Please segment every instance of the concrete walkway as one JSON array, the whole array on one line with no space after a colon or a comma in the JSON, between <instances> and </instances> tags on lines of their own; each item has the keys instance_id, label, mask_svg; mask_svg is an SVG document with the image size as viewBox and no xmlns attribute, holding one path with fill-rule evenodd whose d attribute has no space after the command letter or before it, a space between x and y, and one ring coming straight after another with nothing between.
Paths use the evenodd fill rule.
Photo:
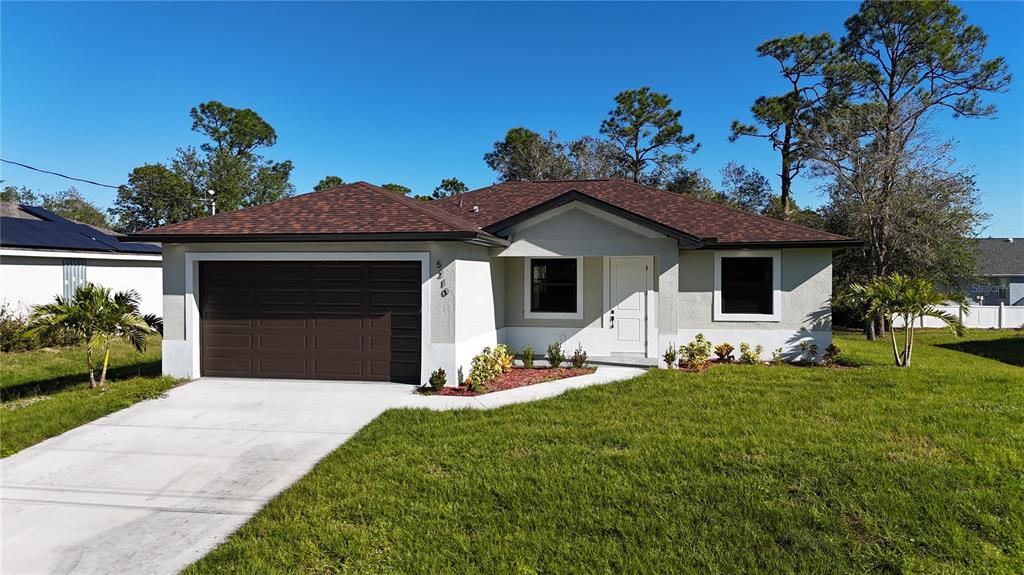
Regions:
<instances>
[{"instance_id":1,"label":"concrete walkway","mask_svg":"<svg viewBox=\"0 0 1024 575\"><path fill-rule=\"evenodd\" d=\"M385 410L401 403L411 392L410 386L396 384L204 379L171 390L166 398L146 401L70 431L0 461L0 504L2 508L2 541L0 571L6 575L18 573L174 574L212 549L273 497L307 472L320 459Z\"/></svg>"},{"instance_id":2,"label":"concrete walkway","mask_svg":"<svg viewBox=\"0 0 1024 575\"><path fill-rule=\"evenodd\" d=\"M647 370L638 368L611 366L598 366L595 372L591 374L569 378L471 397L447 396L436 395L432 396L413 394L400 403L398 407L409 408L423 408L438 411L461 409L490 409L518 403L522 403L557 396L568 390L625 380L644 374Z\"/></svg>"}]
</instances>

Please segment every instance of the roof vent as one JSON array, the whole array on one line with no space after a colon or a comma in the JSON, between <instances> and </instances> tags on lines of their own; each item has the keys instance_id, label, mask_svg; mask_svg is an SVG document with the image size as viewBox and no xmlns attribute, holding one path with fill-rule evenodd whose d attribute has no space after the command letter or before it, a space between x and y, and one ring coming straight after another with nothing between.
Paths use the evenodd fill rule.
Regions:
<instances>
[{"instance_id":1,"label":"roof vent","mask_svg":"<svg viewBox=\"0 0 1024 575\"><path fill-rule=\"evenodd\" d=\"M478 213L480 210L478 205L473 205L470 211L473 213Z\"/></svg>"},{"instance_id":2,"label":"roof vent","mask_svg":"<svg viewBox=\"0 0 1024 575\"><path fill-rule=\"evenodd\" d=\"M1014 239L1015 238L1010 237L1008 239L1007 237L1007 242L1012 243L1013 243Z\"/></svg>"}]
</instances>

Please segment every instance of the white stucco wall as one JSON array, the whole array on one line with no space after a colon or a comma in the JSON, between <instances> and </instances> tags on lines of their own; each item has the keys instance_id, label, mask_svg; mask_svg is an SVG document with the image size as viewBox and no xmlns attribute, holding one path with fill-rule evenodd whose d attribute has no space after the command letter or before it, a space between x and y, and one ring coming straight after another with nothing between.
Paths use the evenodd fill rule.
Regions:
<instances>
[{"instance_id":1,"label":"white stucco wall","mask_svg":"<svg viewBox=\"0 0 1024 575\"><path fill-rule=\"evenodd\" d=\"M19 313L28 313L32 306L51 302L56 295L63 295L63 263L65 259L84 260L87 281L118 291L136 290L140 295L140 306L142 313L162 314L161 265L160 256L117 256L113 254L91 254L83 252L54 252L4 249L0 256L0 299Z\"/></svg>"},{"instance_id":2,"label":"white stucco wall","mask_svg":"<svg viewBox=\"0 0 1024 575\"><path fill-rule=\"evenodd\" d=\"M714 302L714 251L680 251L677 345L692 341L697 333L702 333L715 344L728 342L738 349L741 342L764 346L764 359L769 359L773 350L781 347L786 356L791 357L799 353L799 342L808 340L818 344L820 354L831 342L832 253L831 248L779 249L781 260L781 312L779 321L716 321L713 314Z\"/></svg>"}]
</instances>

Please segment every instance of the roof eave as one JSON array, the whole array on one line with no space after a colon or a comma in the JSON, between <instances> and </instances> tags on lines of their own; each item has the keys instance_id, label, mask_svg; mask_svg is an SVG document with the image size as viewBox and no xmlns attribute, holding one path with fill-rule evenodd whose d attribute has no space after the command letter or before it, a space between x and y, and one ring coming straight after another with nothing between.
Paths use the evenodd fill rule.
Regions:
<instances>
[{"instance_id":1,"label":"roof eave","mask_svg":"<svg viewBox=\"0 0 1024 575\"><path fill-rule=\"evenodd\" d=\"M374 233L290 233L214 234L178 233L166 234L148 233L128 235L119 237L123 241L140 241L166 243L220 243L243 242L314 242L319 241L342 242L418 241L463 241L477 245L496 246L508 246L508 241L480 231L454 231L452 232L396 232Z\"/></svg>"},{"instance_id":2,"label":"roof eave","mask_svg":"<svg viewBox=\"0 0 1024 575\"><path fill-rule=\"evenodd\" d=\"M697 249L713 249L717 250L740 249L794 248L829 248L838 249L850 247L858 247L863 245L862 241L850 238L831 240L802 240L780 241L734 242L718 242L714 240L706 240L703 246Z\"/></svg>"}]
</instances>

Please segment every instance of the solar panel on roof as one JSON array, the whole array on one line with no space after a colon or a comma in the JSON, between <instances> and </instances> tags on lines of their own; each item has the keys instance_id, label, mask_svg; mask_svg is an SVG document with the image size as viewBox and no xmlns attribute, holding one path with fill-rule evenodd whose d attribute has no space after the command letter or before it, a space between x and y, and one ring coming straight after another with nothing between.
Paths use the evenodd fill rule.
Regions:
<instances>
[{"instance_id":1,"label":"solar panel on roof","mask_svg":"<svg viewBox=\"0 0 1024 575\"><path fill-rule=\"evenodd\" d=\"M160 246L131 242L120 242L116 237L102 232L90 226L68 220L42 208L25 206L20 206L24 211L44 219L40 220L8 217L0 217L0 246L7 247L42 248L130 253L160 253Z\"/></svg>"}]
</instances>

